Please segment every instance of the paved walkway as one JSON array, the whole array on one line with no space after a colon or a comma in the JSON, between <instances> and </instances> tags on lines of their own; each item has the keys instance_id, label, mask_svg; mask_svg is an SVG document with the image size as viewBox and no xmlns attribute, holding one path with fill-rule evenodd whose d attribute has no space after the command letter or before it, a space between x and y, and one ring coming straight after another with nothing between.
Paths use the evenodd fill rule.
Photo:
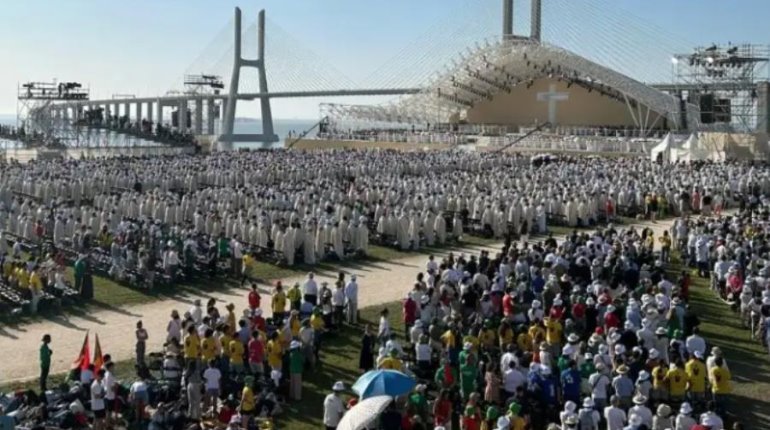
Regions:
<instances>
[{"instance_id":1,"label":"paved walkway","mask_svg":"<svg viewBox=\"0 0 770 430\"><path fill-rule=\"evenodd\" d=\"M34 379L39 377L38 351L43 334L50 334L52 338L51 348L54 352L51 367L51 373L66 372L79 353L86 330L90 332L93 349L93 333L98 333L103 353L110 353L115 361L134 358L135 339L134 332L136 322L141 319L149 334L148 351L161 351L171 311L175 308L181 314L190 308L194 299L199 298L204 302L213 297L220 303L234 303L237 310L245 308L247 303L248 286L199 295L169 298L121 309L99 310L84 316L62 315L49 318L39 322L13 327L0 327L0 349L3 353L3 358L0 362L0 382ZM400 299L412 288L416 274L424 270L428 254L416 253L391 262L357 262L355 270L345 269L349 273L357 275L359 286L359 308L390 302ZM501 248L502 244L482 247L461 247L436 253L437 258L451 251L456 253L477 254L482 249L494 250ZM269 293L273 290L267 285L259 285L263 298L261 304L267 315L271 315ZM333 284L335 273L322 273L315 276L318 281L326 280ZM305 276L283 279L284 285L291 286L295 282L304 282Z\"/></svg>"}]
</instances>

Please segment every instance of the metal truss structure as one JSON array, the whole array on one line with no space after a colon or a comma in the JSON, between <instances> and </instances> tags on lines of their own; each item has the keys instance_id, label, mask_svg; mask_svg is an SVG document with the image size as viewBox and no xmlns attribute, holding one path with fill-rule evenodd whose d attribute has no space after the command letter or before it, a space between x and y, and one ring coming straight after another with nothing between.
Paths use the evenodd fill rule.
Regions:
<instances>
[{"instance_id":1,"label":"metal truss structure","mask_svg":"<svg viewBox=\"0 0 770 430\"><path fill-rule=\"evenodd\" d=\"M518 86L532 86L535 80L546 77L566 82L568 86L577 85L625 103L637 127L644 132L653 129L663 115L675 129L686 128L688 123L696 124L699 116L696 106L689 104L681 104L679 99L567 50L528 38L515 36L478 46L454 60L452 65L443 73L439 74L417 94L405 96L394 102L377 106L347 105L327 105L323 108L333 121L365 121L400 124L445 123L455 123L463 118L468 109L483 101L491 100L498 94L511 91Z\"/></svg>"},{"instance_id":2,"label":"metal truss structure","mask_svg":"<svg viewBox=\"0 0 770 430\"><path fill-rule=\"evenodd\" d=\"M768 64L770 60L770 46L751 44L731 45L715 45L695 48L691 53L677 54L672 57L674 80L673 88L700 108L702 129L707 129L742 132L755 130L759 123L758 96L758 83L768 80Z\"/></svg>"}]
</instances>

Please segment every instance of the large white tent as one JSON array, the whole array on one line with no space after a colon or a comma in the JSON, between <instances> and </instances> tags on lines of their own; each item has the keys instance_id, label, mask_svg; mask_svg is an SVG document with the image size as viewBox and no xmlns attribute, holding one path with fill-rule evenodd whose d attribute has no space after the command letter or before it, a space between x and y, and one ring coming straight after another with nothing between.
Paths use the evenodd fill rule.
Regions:
<instances>
[{"instance_id":1,"label":"large white tent","mask_svg":"<svg viewBox=\"0 0 770 430\"><path fill-rule=\"evenodd\" d=\"M711 158L709 151L701 145L700 141L696 133L692 133L677 151L676 158L677 161L692 161L707 160Z\"/></svg>"},{"instance_id":2,"label":"large white tent","mask_svg":"<svg viewBox=\"0 0 770 430\"><path fill-rule=\"evenodd\" d=\"M660 159L664 162L670 162L674 161L673 156L674 149L673 138L669 132L651 151L651 161L656 162Z\"/></svg>"}]
</instances>

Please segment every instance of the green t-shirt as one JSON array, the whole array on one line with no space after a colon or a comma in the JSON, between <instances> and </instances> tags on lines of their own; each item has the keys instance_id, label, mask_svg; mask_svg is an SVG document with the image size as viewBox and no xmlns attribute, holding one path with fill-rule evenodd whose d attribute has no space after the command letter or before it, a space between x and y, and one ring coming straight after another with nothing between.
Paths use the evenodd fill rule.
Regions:
<instances>
[{"instance_id":1,"label":"green t-shirt","mask_svg":"<svg viewBox=\"0 0 770 430\"><path fill-rule=\"evenodd\" d=\"M41 345L40 350L40 363L41 367L45 367L46 368L50 367L51 359L52 352L48 346L45 343Z\"/></svg>"},{"instance_id":2,"label":"green t-shirt","mask_svg":"<svg viewBox=\"0 0 770 430\"><path fill-rule=\"evenodd\" d=\"M74 267L74 274L77 278L84 275L85 268L85 264L84 260L80 259L79 259L75 262Z\"/></svg>"},{"instance_id":3,"label":"green t-shirt","mask_svg":"<svg viewBox=\"0 0 770 430\"><path fill-rule=\"evenodd\" d=\"M304 365L304 357L300 349L298 348L290 352L290 364L289 368L290 370L290 374L299 374L303 373Z\"/></svg>"},{"instance_id":4,"label":"green t-shirt","mask_svg":"<svg viewBox=\"0 0 770 430\"><path fill-rule=\"evenodd\" d=\"M592 361L585 361L580 365L579 369L581 376L582 377L580 378L587 379L594 373L595 373L595 367Z\"/></svg>"}]
</instances>

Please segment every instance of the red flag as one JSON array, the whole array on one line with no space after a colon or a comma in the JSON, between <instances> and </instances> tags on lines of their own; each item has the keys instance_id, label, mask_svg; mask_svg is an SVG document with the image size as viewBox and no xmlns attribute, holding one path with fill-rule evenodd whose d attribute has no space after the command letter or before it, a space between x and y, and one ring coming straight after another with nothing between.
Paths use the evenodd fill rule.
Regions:
<instances>
[{"instance_id":1,"label":"red flag","mask_svg":"<svg viewBox=\"0 0 770 430\"><path fill-rule=\"evenodd\" d=\"M72 365L72 369L80 369L82 370L87 369L90 363L89 331L85 336L84 341L79 354L77 358L73 361Z\"/></svg>"},{"instance_id":2,"label":"red flag","mask_svg":"<svg viewBox=\"0 0 770 430\"><path fill-rule=\"evenodd\" d=\"M93 363L95 367L95 372L98 372L104 364L104 361L100 344L98 334L98 332L95 336L95 346L93 358Z\"/></svg>"}]
</instances>

